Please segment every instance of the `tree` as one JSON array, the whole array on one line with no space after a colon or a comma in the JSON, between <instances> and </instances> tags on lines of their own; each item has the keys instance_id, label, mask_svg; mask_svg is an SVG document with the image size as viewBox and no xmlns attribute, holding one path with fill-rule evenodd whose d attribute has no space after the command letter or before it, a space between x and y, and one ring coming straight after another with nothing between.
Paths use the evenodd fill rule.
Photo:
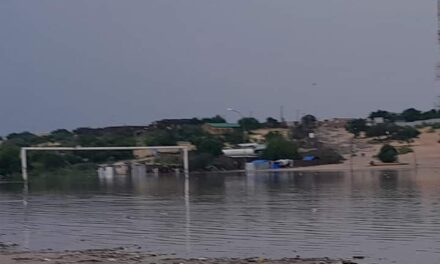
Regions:
<instances>
[{"instance_id":1,"label":"tree","mask_svg":"<svg viewBox=\"0 0 440 264\"><path fill-rule=\"evenodd\" d=\"M273 131L269 132L269 133L265 135L265 141L268 142L273 139L277 138L278 137L283 137L280 133L276 132L272 132Z\"/></svg>"},{"instance_id":2,"label":"tree","mask_svg":"<svg viewBox=\"0 0 440 264\"><path fill-rule=\"evenodd\" d=\"M21 147L30 146L36 144L42 143L44 140L36 135L33 134L29 132L25 131L26 132L16 133L12 133L10 134L6 137L10 144L16 145Z\"/></svg>"},{"instance_id":3,"label":"tree","mask_svg":"<svg viewBox=\"0 0 440 264\"><path fill-rule=\"evenodd\" d=\"M30 158L33 167L36 168L44 170L60 168L66 165L66 161L62 155L57 153L51 152L34 152L36 153L31 153Z\"/></svg>"},{"instance_id":4,"label":"tree","mask_svg":"<svg viewBox=\"0 0 440 264\"><path fill-rule=\"evenodd\" d=\"M72 141L74 136L75 135L71 132L65 129L59 129L52 131L49 136L49 139L53 141L60 142L65 142Z\"/></svg>"},{"instance_id":5,"label":"tree","mask_svg":"<svg viewBox=\"0 0 440 264\"><path fill-rule=\"evenodd\" d=\"M21 166L20 164L19 153L20 151L18 147L14 146L6 145L2 145L0 149L0 175L5 176L7 176L13 173L18 172L19 172Z\"/></svg>"},{"instance_id":6,"label":"tree","mask_svg":"<svg viewBox=\"0 0 440 264\"><path fill-rule=\"evenodd\" d=\"M237 129L232 132L224 135L224 141L231 144L237 144L244 143L247 141L245 137L245 135L242 130L238 129Z\"/></svg>"},{"instance_id":7,"label":"tree","mask_svg":"<svg viewBox=\"0 0 440 264\"><path fill-rule=\"evenodd\" d=\"M386 145L383 145L379 152L378 156L379 160L380 160L385 163L392 163L397 161L398 153L398 151L392 146L388 144L384 144Z\"/></svg>"},{"instance_id":8,"label":"tree","mask_svg":"<svg viewBox=\"0 0 440 264\"><path fill-rule=\"evenodd\" d=\"M361 134L359 133L366 131L368 128L365 119L354 119L352 120L351 120L347 123L346 130L351 133L354 134L355 137L357 137Z\"/></svg>"},{"instance_id":9,"label":"tree","mask_svg":"<svg viewBox=\"0 0 440 264\"><path fill-rule=\"evenodd\" d=\"M422 118L422 112L418 110L413 108L410 108L405 110L401 113L401 117L407 122L411 122L419 120L423 119Z\"/></svg>"},{"instance_id":10,"label":"tree","mask_svg":"<svg viewBox=\"0 0 440 264\"><path fill-rule=\"evenodd\" d=\"M196 143L197 151L200 153L206 153L210 154L215 157L216 157L222 154L223 143L218 139L214 137L204 137Z\"/></svg>"},{"instance_id":11,"label":"tree","mask_svg":"<svg viewBox=\"0 0 440 264\"><path fill-rule=\"evenodd\" d=\"M377 110L377 111L370 113L369 117L370 119L379 118L383 118L384 120L391 121L395 121L398 117L398 115L394 113L389 112L384 110Z\"/></svg>"},{"instance_id":12,"label":"tree","mask_svg":"<svg viewBox=\"0 0 440 264\"><path fill-rule=\"evenodd\" d=\"M407 126L405 127L399 127L399 129L392 135L392 139L398 140L405 141L409 142L411 139L416 138L419 136L420 132L416 129L412 127Z\"/></svg>"},{"instance_id":13,"label":"tree","mask_svg":"<svg viewBox=\"0 0 440 264\"><path fill-rule=\"evenodd\" d=\"M334 149L327 147L323 145L319 144L319 146L314 150L308 151L302 155L306 156L310 156L309 155L319 158L320 164L334 164L339 163L345 159Z\"/></svg>"},{"instance_id":14,"label":"tree","mask_svg":"<svg viewBox=\"0 0 440 264\"><path fill-rule=\"evenodd\" d=\"M369 127L366 131L366 136L369 137L380 137L384 136L388 137L395 133L399 128L400 127L392 123L382 123Z\"/></svg>"},{"instance_id":15,"label":"tree","mask_svg":"<svg viewBox=\"0 0 440 264\"><path fill-rule=\"evenodd\" d=\"M277 119L270 117L269 116L266 120L265 125L265 127L272 128L277 128L281 126L281 124Z\"/></svg>"},{"instance_id":16,"label":"tree","mask_svg":"<svg viewBox=\"0 0 440 264\"><path fill-rule=\"evenodd\" d=\"M437 111L436 109L432 109L426 112L422 113L422 120L426 120L431 119L440 118L440 111Z\"/></svg>"},{"instance_id":17,"label":"tree","mask_svg":"<svg viewBox=\"0 0 440 264\"><path fill-rule=\"evenodd\" d=\"M191 152L189 155L189 162L190 170L193 171L201 170L205 170L211 165L212 165L214 159L213 155L212 155L208 153L197 153Z\"/></svg>"},{"instance_id":18,"label":"tree","mask_svg":"<svg viewBox=\"0 0 440 264\"><path fill-rule=\"evenodd\" d=\"M281 136L274 136L270 138L270 139L267 143L266 148L263 152L263 158L270 160L287 159L299 159L300 157L299 153L298 152L298 147L291 141L289 141L285 139Z\"/></svg>"},{"instance_id":19,"label":"tree","mask_svg":"<svg viewBox=\"0 0 440 264\"><path fill-rule=\"evenodd\" d=\"M215 116L211 118L203 118L201 121L204 123L226 123L226 121L222 116L218 115Z\"/></svg>"},{"instance_id":20,"label":"tree","mask_svg":"<svg viewBox=\"0 0 440 264\"><path fill-rule=\"evenodd\" d=\"M202 128L200 125L182 125L182 126L172 129L170 132L176 141L186 141L193 142L197 141L198 138L203 138L201 137L207 136L207 134Z\"/></svg>"},{"instance_id":21,"label":"tree","mask_svg":"<svg viewBox=\"0 0 440 264\"><path fill-rule=\"evenodd\" d=\"M301 119L301 124L303 125L307 128L312 128L316 127L317 118L314 116L309 114L304 116Z\"/></svg>"},{"instance_id":22,"label":"tree","mask_svg":"<svg viewBox=\"0 0 440 264\"><path fill-rule=\"evenodd\" d=\"M261 126L260 122L256 119L252 117L247 117L240 119L238 122L243 130L247 131L254 130L260 128L261 128Z\"/></svg>"},{"instance_id":23,"label":"tree","mask_svg":"<svg viewBox=\"0 0 440 264\"><path fill-rule=\"evenodd\" d=\"M172 146L177 144L176 140L171 131L169 131L164 129L162 130L156 130L149 133L145 136L145 144L149 146Z\"/></svg>"}]
</instances>

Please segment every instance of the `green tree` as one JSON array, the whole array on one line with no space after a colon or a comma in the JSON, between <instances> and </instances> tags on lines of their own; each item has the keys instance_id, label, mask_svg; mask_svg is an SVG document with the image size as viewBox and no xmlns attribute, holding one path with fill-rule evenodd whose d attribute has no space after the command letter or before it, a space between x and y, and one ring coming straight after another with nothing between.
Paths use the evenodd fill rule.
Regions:
<instances>
[{"instance_id":1,"label":"green tree","mask_svg":"<svg viewBox=\"0 0 440 264\"><path fill-rule=\"evenodd\" d=\"M300 140L304 139L308 137L309 133L313 131L311 128L306 128L304 125L300 124L291 129L291 133L290 133L293 139Z\"/></svg>"},{"instance_id":2,"label":"green tree","mask_svg":"<svg viewBox=\"0 0 440 264\"><path fill-rule=\"evenodd\" d=\"M309 114L304 116L301 119L301 123L304 127L308 129L317 127L316 126L317 118L314 116Z\"/></svg>"},{"instance_id":3,"label":"green tree","mask_svg":"<svg viewBox=\"0 0 440 264\"><path fill-rule=\"evenodd\" d=\"M398 117L398 115L394 113L383 110L377 110L377 111L370 113L369 118L372 119L380 117L384 119L384 120L391 121L395 121Z\"/></svg>"},{"instance_id":4,"label":"green tree","mask_svg":"<svg viewBox=\"0 0 440 264\"><path fill-rule=\"evenodd\" d=\"M203 118L201 121L204 123L226 123L226 121L222 116L218 115L215 116L211 118Z\"/></svg>"},{"instance_id":5,"label":"green tree","mask_svg":"<svg viewBox=\"0 0 440 264\"><path fill-rule=\"evenodd\" d=\"M238 144L247 142L247 140L244 133L241 129L237 129L232 132L224 135L224 142L226 142L232 144Z\"/></svg>"},{"instance_id":6,"label":"green tree","mask_svg":"<svg viewBox=\"0 0 440 264\"><path fill-rule=\"evenodd\" d=\"M388 137L394 133L398 130L398 126L395 125L391 123L382 123L369 127L366 131L366 136L369 137L381 137L385 136Z\"/></svg>"},{"instance_id":7,"label":"green tree","mask_svg":"<svg viewBox=\"0 0 440 264\"><path fill-rule=\"evenodd\" d=\"M171 133L173 138L177 141L187 141L194 142L199 138L206 136L206 132L204 131L200 125L183 125L170 131L169 132Z\"/></svg>"},{"instance_id":8,"label":"green tree","mask_svg":"<svg viewBox=\"0 0 440 264\"><path fill-rule=\"evenodd\" d=\"M0 175L5 176L7 176L20 171L20 166L21 168L19 155L20 151L19 147L8 145L2 145L0 148Z\"/></svg>"},{"instance_id":9,"label":"green tree","mask_svg":"<svg viewBox=\"0 0 440 264\"><path fill-rule=\"evenodd\" d=\"M265 135L265 141L268 142L273 139L275 139L279 137L283 137L280 133L276 132L272 132L273 131L269 132L269 133Z\"/></svg>"},{"instance_id":10,"label":"green tree","mask_svg":"<svg viewBox=\"0 0 440 264\"><path fill-rule=\"evenodd\" d=\"M145 144L149 146L170 146L175 145L177 144L176 139L173 134L172 131L167 130L163 129L165 130L156 130L148 133L145 137Z\"/></svg>"},{"instance_id":11,"label":"green tree","mask_svg":"<svg viewBox=\"0 0 440 264\"><path fill-rule=\"evenodd\" d=\"M68 164L66 162L65 160L61 154L52 152L36 152L34 153L30 153L29 159L33 168L39 169L42 170L48 170L60 168Z\"/></svg>"},{"instance_id":12,"label":"green tree","mask_svg":"<svg viewBox=\"0 0 440 264\"><path fill-rule=\"evenodd\" d=\"M420 132L416 129L412 127L407 126L405 127L399 127L397 131L393 133L392 138L393 139L398 140L405 141L409 142L411 139L416 138L420 135Z\"/></svg>"},{"instance_id":13,"label":"green tree","mask_svg":"<svg viewBox=\"0 0 440 264\"><path fill-rule=\"evenodd\" d=\"M65 143L63 142L72 142L74 138L74 134L68 130L64 129L59 129L52 131L49 135L49 139L52 141Z\"/></svg>"},{"instance_id":14,"label":"green tree","mask_svg":"<svg viewBox=\"0 0 440 264\"><path fill-rule=\"evenodd\" d=\"M238 122L242 129L246 131L254 130L260 128L261 128L261 126L260 122L256 119L252 117L243 117L245 118L241 118Z\"/></svg>"},{"instance_id":15,"label":"green tree","mask_svg":"<svg viewBox=\"0 0 440 264\"><path fill-rule=\"evenodd\" d=\"M213 164L214 158L215 157L211 154L207 153L197 153L191 152L189 155L189 163L190 169L191 171L204 170L206 169Z\"/></svg>"},{"instance_id":16,"label":"green tree","mask_svg":"<svg viewBox=\"0 0 440 264\"><path fill-rule=\"evenodd\" d=\"M423 119L422 118L422 112L414 108L410 108L405 110L401 113L401 118L402 118L407 122L411 122L419 120Z\"/></svg>"},{"instance_id":17,"label":"green tree","mask_svg":"<svg viewBox=\"0 0 440 264\"><path fill-rule=\"evenodd\" d=\"M222 154L223 143L217 138L213 137L205 137L201 139L196 143L197 151L197 152L202 153L206 153L210 154L215 157L216 157Z\"/></svg>"},{"instance_id":18,"label":"green tree","mask_svg":"<svg viewBox=\"0 0 440 264\"><path fill-rule=\"evenodd\" d=\"M300 156L298 152L298 147L291 141L289 141L285 139L281 136L272 136L266 145L266 149L263 152L263 153L262 157L269 160L288 159L296 159L300 158Z\"/></svg>"},{"instance_id":19,"label":"green tree","mask_svg":"<svg viewBox=\"0 0 440 264\"><path fill-rule=\"evenodd\" d=\"M398 151L392 146L388 144L384 144L386 145L383 145L379 152L378 156L379 160L380 160L385 163L392 163L397 161L398 155Z\"/></svg>"},{"instance_id":20,"label":"green tree","mask_svg":"<svg viewBox=\"0 0 440 264\"><path fill-rule=\"evenodd\" d=\"M79 134L77 138L77 141L78 145L85 147L89 147L104 146L100 137L93 134Z\"/></svg>"},{"instance_id":21,"label":"green tree","mask_svg":"<svg viewBox=\"0 0 440 264\"><path fill-rule=\"evenodd\" d=\"M37 136L29 132L25 131L26 132L16 133L12 133L10 134L6 137L9 144L10 144L22 147L29 146L37 144L44 142L44 139Z\"/></svg>"},{"instance_id":22,"label":"green tree","mask_svg":"<svg viewBox=\"0 0 440 264\"><path fill-rule=\"evenodd\" d=\"M265 127L270 128L277 128L281 126L281 124L277 119L270 117L269 116L266 120L265 125L264 123Z\"/></svg>"},{"instance_id":23,"label":"green tree","mask_svg":"<svg viewBox=\"0 0 440 264\"><path fill-rule=\"evenodd\" d=\"M421 120L426 120L431 119L440 118L440 109L438 112L436 109L432 109L426 112L422 113L422 117Z\"/></svg>"},{"instance_id":24,"label":"green tree","mask_svg":"<svg viewBox=\"0 0 440 264\"><path fill-rule=\"evenodd\" d=\"M352 120L351 120L347 123L346 130L351 133L354 134L355 137L357 137L361 134L359 133L366 131L368 128L365 119L354 119Z\"/></svg>"}]
</instances>

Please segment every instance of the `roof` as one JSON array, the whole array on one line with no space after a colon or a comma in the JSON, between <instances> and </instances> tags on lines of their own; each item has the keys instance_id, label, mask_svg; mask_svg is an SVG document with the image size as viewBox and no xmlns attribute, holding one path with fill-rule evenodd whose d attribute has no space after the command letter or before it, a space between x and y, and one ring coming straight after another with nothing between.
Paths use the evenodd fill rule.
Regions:
<instances>
[{"instance_id":1,"label":"roof","mask_svg":"<svg viewBox=\"0 0 440 264\"><path fill-rule=\"evenodd\" d=\"M233 123L207 123L208 125L213 127L216 128L239 128L240 126L239 124Z\"/></svg>"}]
</instances>

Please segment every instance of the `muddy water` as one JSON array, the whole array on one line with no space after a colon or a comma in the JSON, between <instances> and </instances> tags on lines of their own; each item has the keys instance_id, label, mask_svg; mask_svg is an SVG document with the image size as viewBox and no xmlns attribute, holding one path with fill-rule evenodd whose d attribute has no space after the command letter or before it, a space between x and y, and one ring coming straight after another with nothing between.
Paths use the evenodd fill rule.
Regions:
<instances>
[{"instance_id":1,"label":"muddy water","mask_svg":"<svg viewBox=\"0 0 440 264\"><path fill-rule=\"evenodd\" d=\"M188 182L182 175L154 176L140 173L130 176L115 176L111 178L100 178L93 174L54 175L34 179L26 191L21 184L0 184L0 241L18 243L20 249L52 249L57 250L118 247L116 246L139 247L146 251L173 253L185 257L199 256L220 257L243 256L290 257L298 255L305 257L350 257L356 255L366 256L365 263L440 263L440 171L428 170L387 170L381 171L314 173L284 173L191 175Z\"/></svg>"}]
</instances>

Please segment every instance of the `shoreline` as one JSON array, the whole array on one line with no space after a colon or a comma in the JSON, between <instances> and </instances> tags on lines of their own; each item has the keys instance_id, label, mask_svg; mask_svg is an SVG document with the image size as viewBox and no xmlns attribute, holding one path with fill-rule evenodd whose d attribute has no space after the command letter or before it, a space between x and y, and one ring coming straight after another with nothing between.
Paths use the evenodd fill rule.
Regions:
<instances>
[{"instance_id":1,"label":"shoreline","mask_svg":"<svg viewBox=\"0 0 440 264\"><path fill-rule=\"evenodd\" d=\"M303 258L296 256L288 258L270 259L260 257L234 258L227 257L223 258L206 258L202 257L196 258L180 258L173 255L149 253L137 251L129 251L122 248L116 249L97 249L66 251L16 251L7 249L0 250L0 263L5 264L42 263L72 264L77 263L89 264L93 263L110 264L118 263L123 264L137 264L141 263L158 264L252 264L256 263L263 264L288 264L292 263L299 264L357 264L359 259L364 259L364 256L354 256L350 258L342 259L318 258Z\"/></svg>"}]
</instances>

